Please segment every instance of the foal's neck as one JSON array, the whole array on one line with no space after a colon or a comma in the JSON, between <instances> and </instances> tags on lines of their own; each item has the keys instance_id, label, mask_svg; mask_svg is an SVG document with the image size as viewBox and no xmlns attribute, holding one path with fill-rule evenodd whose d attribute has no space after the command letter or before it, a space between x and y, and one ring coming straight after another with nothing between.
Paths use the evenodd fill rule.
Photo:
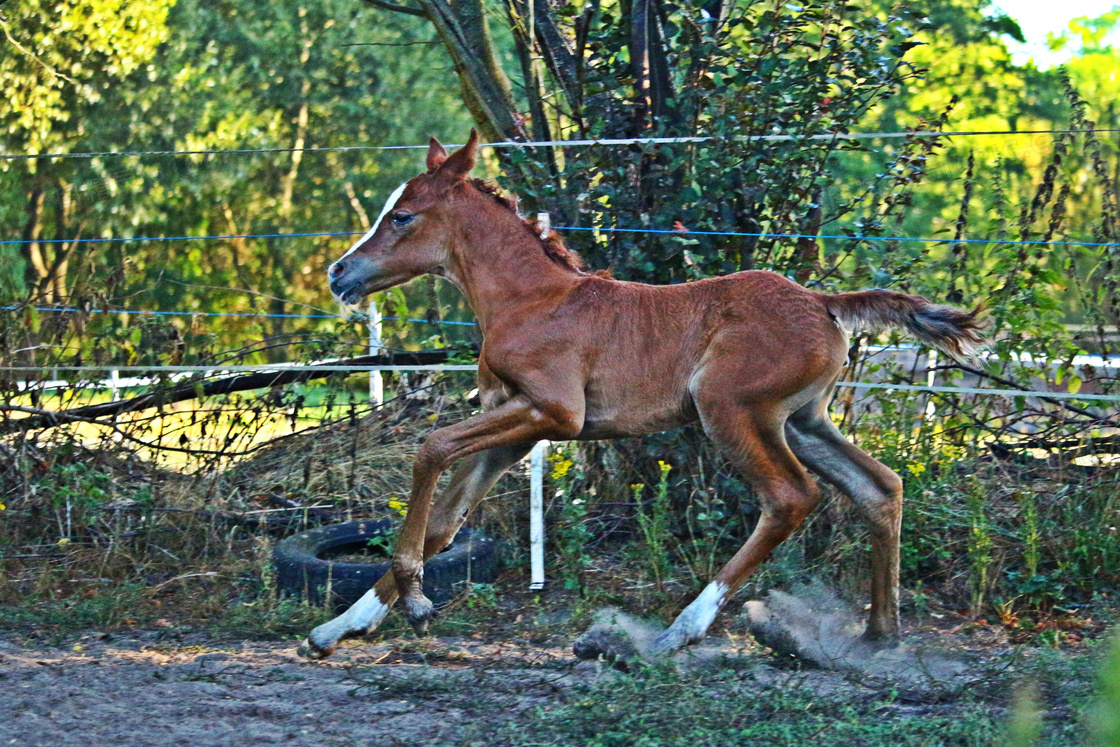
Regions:
<instances>
[{"instance_id":1,"label":"foal's neck","mask_svg":"<svg viewBox=\"0 0 1120 747\"><path fill-rule=\"evenodd\" d=\"M463 291L477 318L484 335L497 322L519 318L530 311L530 307L537 307L561 300L582 276L580 272L549 257L545 252L541 239L535 236L520 217L504 207L483 199L472 201L464 208L462 226L459 236L452 249L452 267L446 268L445 275Z\"/></svg>"}]
</instances>

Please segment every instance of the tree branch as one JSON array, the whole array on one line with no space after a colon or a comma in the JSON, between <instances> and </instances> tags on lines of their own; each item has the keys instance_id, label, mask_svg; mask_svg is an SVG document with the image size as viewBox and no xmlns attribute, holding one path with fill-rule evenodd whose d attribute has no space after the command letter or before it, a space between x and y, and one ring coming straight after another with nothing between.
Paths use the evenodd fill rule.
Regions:
<instances>
[{"instance_id":1,"label":"tree branch","mask_svg":"<svg viewBox=\"0 0 1120 747\"><path fill-rule=\"evenodd\" d=\"M420 0L429 18L447 49L459 77L465 104L485 138L490 141L523 139L516 116L516 107L485 25L485 14L480 0L464 0L453 7L447 0Z\"/></svg>"},{"instance_id":2,"label":"tree branch","mask_svg":"<svg viewBox=\"0 0 1120 747\"><path fill-rule=\"evenodd\" d=\"M98 419L147 409L208 396L226 394L326 378L335 374L346 376L356 372L318 371L305 369L294 371L278 371L244 374L206 382L181 384L169 390L153 392L126 400L92 405L61 411L42 410L15 406L0 407L0 411L30 412L30 417L7 420L0 424L0 435L49 428L71 422L98 422ZM365 356L316 364L314 367L357 366L432 365L448 361L450 350L432 350L407 353Z\"/></svg>"},{"instance_id":3,"label":"tree branch","mask_svg":"<svg viewBox=\"0 0 1120 747\"><path fill-rule=\"evenodd\" d=\"M420 17L426 17L427 13L421 9L417 9L389 2L385 0L364 0L369 4L379 8L392 11Z\"/></svg>"},{"instance_id":4,"label":"tree branch","mask_svg":"<svg viewBox=\"0 0 1120 747\"><path fill-rule=\"evenodd\" d=\"M546 65L560 84L568 104L569 109L577 120L582 120L581 101L581 89L577 64L575 56L551 15L549 6L546 0L528 0L534 3L534 32L543 58Z\"/></svg>"}]
</instances>

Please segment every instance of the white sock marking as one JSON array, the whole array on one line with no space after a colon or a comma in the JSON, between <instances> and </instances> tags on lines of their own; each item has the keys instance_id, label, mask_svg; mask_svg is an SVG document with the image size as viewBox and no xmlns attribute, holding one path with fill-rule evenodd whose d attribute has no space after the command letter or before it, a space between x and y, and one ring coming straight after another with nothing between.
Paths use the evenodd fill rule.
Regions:
<instances>
[{"instance_id":1,"label":"white sock marking","mask_svg":"<svg viewBox=\"0 0 1120 747\"><path fill-rule=\"evenodd\" d=\"M722 582L714 581L707 586L695 600L686 607L672 624L671 629L675 629L684 635L686 642L701 639L711 625L722 606L728 589Z\"/></svg>"},{"instance_id":2,"label":"white sock marking","mask_svg":"<svg viewBox=\"0 0 1120 747\"><path fill-rule=\"evenodd\" d=\"M311 632L310 637L315 644L323 648L332 647L346 634L354 632L364 633L379 624L387 615L389 608L378 597L375 589L370 589L344 613L332 620L317 627Z\"/></svg>"},{"instance_id":3,"label":"white sock marking","mask_svg":"<svg viewBox=\"0 0 1120 747\"><path fill-rule=\"evenodd\" d=\"M402 184L391 194L378 217L371 228L359 240L354 243L340 259L343 259L351 254L360 246L374 235L383 219L393 208L403 193L406 188L408 183L407 182Z\"/></svg>"}]
</instances>

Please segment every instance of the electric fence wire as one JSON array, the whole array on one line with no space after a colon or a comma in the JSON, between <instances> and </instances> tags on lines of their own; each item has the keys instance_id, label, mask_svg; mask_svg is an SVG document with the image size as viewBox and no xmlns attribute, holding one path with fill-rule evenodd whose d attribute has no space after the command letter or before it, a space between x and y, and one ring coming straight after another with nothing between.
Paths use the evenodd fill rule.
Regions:
<instances>
[{"instance_id":1,"label":"electric fence wire","mask_svg":"<svg viewBox=\"0 0 1120 747\"><path fill-rule=\"evenodd\" d=\"M317 319L344 319L340 314L304 314L245 312L167 311L163 310L121 309L84 309L77 307L40 306L26 307L9 305L0 307L0 311L19 311L25 308L31 308L38 312L120 314L162 316L184 316L260 318ZM391 316L384 316L382 321L400 321L412 323L438 324L457 326L477 326L474 322L412 318L402 318Z\"/></svg>"},{"instance_id":2,"label":"electric fence wire","mask_svg":"<svg viewBox=\"0 0 1120 747\"><path fill-rule=\"evenodd\" d=\"M1120 246L1118 242L1044 241L915 237L795 234L677 229L557 226L557 230L609 233L637 233L688 236L726 236L855 241L880 241L1100 247ZM415 150L428 145L401 145L191 150L114 151L35 154L0 154L0 160L27 160L73 158L236 155L270 153ZM309 370L336 372L410 370L441 371L477 370L475 365L395 366L335 366L323 365L278 367L274 366L225 366L91 367L84 366L0 367L0 371L127 371L220 372L276 370L297 371ZM781 134L743 137L742 141L855 140L936 137L1099 133L1120 131L1116 129L1054 129L1011 131L912 131L813 135L807 137ZM838 382L837 387L1021 397L1040 397L1094 401L1120 401L1120 395L1083 394L1079 393L893 384L862 382ZM362 235L356 231L156 237L120 237L77 239L2 240L1 245L213 240L278 238L337 237ZM479 144L485 148L513 148L685 144L717 141L721 138L701 136L669 138L624 138L522 142L508 141ZM35 307L38 311L229 317L288 318L333 318L327 314L266 314L247 312L153 311L127 309L82 309L66 307ZM430 322L424 319L385 317L385 321ZM453 325L474 326L472 322L443 321L438 323ZM20 308L8 306L1 310L16 310Z\"/></svg>"},{"instance_id":3,"label":"electric fence wire","mask_svg":"<svg viewBox=\"0 0 1120 747\"><path fill-rule=\"evenodd\" d=\"M1106 247L1120 246L1120 242L1062 241L1043 241L981 238L977 239L938 237L914 237L835 234L805 234L700 230L668 228L648 228L553 226L555 230L612 233L639 233L670 235L685 237L692 235L701 236L718 236L856 241L988 244L1047 246ZM120 237L67 239L1 240L0 245L94 243L119 242L123 243L210 240L325 237L336 237L364 235L361 231L343 232L316 232L183 236L161 237Z\"/></svg>"}]
</instances>

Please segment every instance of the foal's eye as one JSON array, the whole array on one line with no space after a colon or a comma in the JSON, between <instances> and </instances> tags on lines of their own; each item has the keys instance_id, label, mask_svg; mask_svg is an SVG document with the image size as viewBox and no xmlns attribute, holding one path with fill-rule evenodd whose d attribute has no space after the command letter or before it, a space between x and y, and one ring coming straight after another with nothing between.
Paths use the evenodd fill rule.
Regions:
<instances>
[{"instance_id":1,"label":"foal's eye","mask_svg":"<svg viewBox=\"0 0 1120 747\"><path fill-rule=\"evenodd\" d=\"M398 227L402 227L408 225L413 220L415 216L409 213L399 212L401 213L394 213L391 217L393 224Z\"/></svg>"}]
</instances>

